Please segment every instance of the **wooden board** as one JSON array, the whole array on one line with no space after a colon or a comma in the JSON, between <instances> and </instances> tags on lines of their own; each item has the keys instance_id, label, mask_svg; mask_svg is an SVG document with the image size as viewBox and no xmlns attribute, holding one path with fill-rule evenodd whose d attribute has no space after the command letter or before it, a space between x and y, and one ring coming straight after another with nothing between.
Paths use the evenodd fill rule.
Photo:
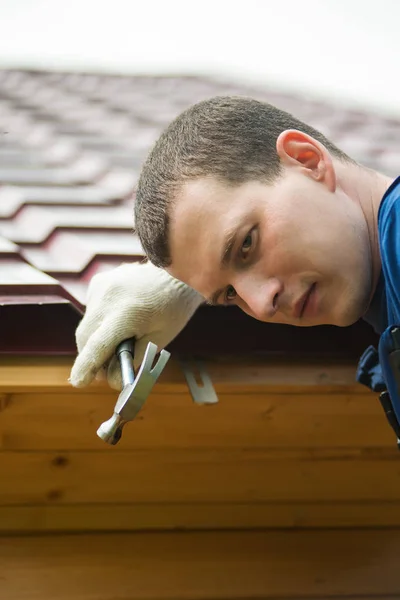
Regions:
<instances>
[{"instance_id":1,"label":"wooden board","mask_svg":"<svg viewBox=\"0 0 400 600\"><path fill-rule=\"evenodd\" d=\"M400 501L318 502L287 502L249 503L144 503L66 504L56 505L56 503L0 506L0 533L74 532L175 530L213 530L275 528L323 528L328 526L332 528L377 527L400 527Z\"/></svg>"},{"instance_id":2,"label":"wooden board","mask_svg":"<svg viewBox=\"0 0 400 600\"><path fill-rule=\"evenodd\" d=\"M291 360L287 357L276 358L228 358L214 357L203 361L217 391L247 393L258 387L258 391L281 392L287 391L301 393L315 392L317 389L324 392L343 392L366 391L365 387L358 384L355 379L356 364L347 362L320 360ZM31 392L35 391L58 392L62 390L73 390L68 380L73 362L71 357L54 356L38 357L14 357L0 356L0 393ZM154 389L164 392L175 393L189 390L178 360L173 357L168 363ZM108 385L94 381L90 386L80 389L78 393L91 394L103 390L109 391Z\"/></svg>"},{"instance_id":3,"label":"wooden board","mask_svg":"<svg viewBox=\"0 0 400 600\"><path fill-rule=\"evenodd\" d=\"M142 449L195 448L315 448L393 448L396 442L377 398L373 394L327 393L301 394L277 393L260 393L256 389L250 394L220 392L218 405L196 406L187 392L173 394L156 391L147 401L136 420L125 427L123 437L111 452ZM0 396L0 450L91 450L110 453L110 446L101 441L96 434L98 426L112 415L115 403L115 395L102 393L97 394L43 393L18 393Z\"/></svg>"},{"instance_id":4,"label":"wooden board","mask_svg":"<svg viewBox=\"0 0 400 600\"><path fill-rule=\"evenodd\" d=\"M123 438L117 446L108 446L95 435L99 424L111 416L117 395L104 384L96 383L84 389L73 389L68 382L72 359L62 357L27 359L15 358L0 360L0 480L9 483L0 487L0 531L52 531L132 529L299 527L399 525L400 516L400 456L376 395L355 383L351 365L332 363L244 362L237 364L221 360L210 361L208 368L218 391L220 402L212 406L198 406L193 403L183 376L176 362L172 362L136 420L126 426Z\"/></svg>"},{"instance_id":5,"label":"wooden board","mask_svg":"<svg viewBox=\"0 0 400 600\"><path fill-rule=\"evenodd\" d=\"M342 598L354 600L398 600L400 593L399 562L400 530L362 531L323 531L296 531L151 533L0 538L0 564L1 598L7 600L243 600L255 599L260 600L332 600Z\"/></svg>"},{"instance_id":6,"label":"wooden board","mask_svg":"<svg viewBox=\"0 0 400 600\"><path fill-rule=\"evenodd\" d=\"M204 502L227 503L241 502L318 501L322 502L365 501L400 501L400 462L397 451L365 455L361 452L320 451L317 457L312 450L279 452L250 449L226 451L204 449L182 452L178 450L107 453L85 452L69 452L57 454L49 452L0 452L0 481L8 481L0 490L0 505L54 502L58 504L124 502L191 503Z\"/></svg>"}]
</instances>

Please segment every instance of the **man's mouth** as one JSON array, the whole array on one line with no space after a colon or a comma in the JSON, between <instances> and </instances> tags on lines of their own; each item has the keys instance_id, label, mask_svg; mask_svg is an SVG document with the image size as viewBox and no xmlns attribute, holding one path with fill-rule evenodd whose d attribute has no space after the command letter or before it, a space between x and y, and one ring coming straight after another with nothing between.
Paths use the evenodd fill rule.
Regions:
<instances>
[{"instance_id":1,"label":"man's mouth","mask_svg":"<svg viewBox=\"0 0 400 600\"><path fill-rule=\"evenodd\" d=\"M316 284L317 283L313 283L310 287L299 299L294 306L294 310L293 315L296 318L302 318L305 312L310 298L315 288Z\"/></svg>"}]
</instances>

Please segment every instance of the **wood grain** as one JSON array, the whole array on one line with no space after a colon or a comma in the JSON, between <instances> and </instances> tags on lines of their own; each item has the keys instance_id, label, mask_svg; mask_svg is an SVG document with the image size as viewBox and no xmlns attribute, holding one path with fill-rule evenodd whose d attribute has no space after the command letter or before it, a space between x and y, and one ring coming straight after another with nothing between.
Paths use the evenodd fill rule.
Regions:
<instances>
[{"instance_id":1,"label":"wood grain","mask_svg":"<svg viewBox=\"0 0 400 600\"><path fill-rule=\"evenodd\" d=\"M400 462L397 449L370 455L356 450L343 452L334 450L320 452L294 450L280 451L251 449L222 451L205 449L186 452L177 450L106 453L86 452L0 452L0 480L9 482L0 488L0 505L55 502L63 504L79 503L136 502L226 503L243 502L314 501L327 502L400 501Z\"/></svg>"},{"instance_id":2,"label":"wood grain","mask_svg":"<svg viewBox=\"0 0 400 600\"><path fill-rule=\"evenodd\" d=\"M218 392L220 402L214 406L198 406L193 403L178 362L172 361L136 420L126 426L122 440L115 448L106 444L95 435L98 425L111 416L118 393L97 382L85 389L73 389L68 381L72 361L69 357L5 358L0 361L0 480L9 482L0 487L0 531L48 531L198 528L218 528L376 526L399 525L400 461L394 438L375 395L354 382L353 366L335 362L239 361L212 359L207 366Z\"/></svg>"},{"instance_id":3,"label":"wood grain","mask_svg":"<svg viewBox=\"0 0 400 600\"><path fill-rule=\"evenodd\" d=\"M393 448L395 441L378 400L370 394L307 394L303 395L284 393L220 393L218 405L196 406L187 392L176 394L155 392L148 399L136 420L125 427L123 438L112 452L141 449L196 448L241 448L248 447L279 448ZM97 437L96 432L100 424L112 415L115 403L115 394L22 393L10 394L0 402L0 450L92 450L109 453L111 448Z\"/></svg>"},{"instance_id":4,"label":"wood grain","mask_svg":"<svg viewBox=\"0 0 400 600\"><path fill-rule=\"evenodd\" d=\"M366 388L355 381L356 364L348 361L323 361L296 360L290 361L286 358L240 358L208 357L204 364L217 390L228 392L250 392L258 387L258 391L307 393L324 392L365 392ZM42 357L24 356L0 356L0 393L39 392L58 392L63 389L82 394L93 394L101 390L109 392L110 388L104 383L94 382L89 386L77 390L71 386L68 380L73 362L73 357L51 356ZM164 392L175 393L189 391L179 362L174 356L168 363L154 389Z\"/></svg>"},{"instance_id":5,"label":"wood grain","mask_svg":"<svg viewBox=\"0 0 400 600\"><path fill-rule=\"evenodd\" d=\"M340 598L396 599L400 597L400 579L398 574L400 539L400 530L354 531L323 531L296 531L151 533L22 537L0 538L0 560L1 596L8 600L153 600L216 600L281 599L316 600Z\"/></svg>"},{"instance_id":6,"label":"wood grain","mask_svg":"<svg viewBox=\"0 0 400 600\"><path fill-rule=\"evenodd\" d=\"M81 532L121 531L180 530L210 530L277 528L323 528L328 526L332 528L377 527L400 527L400 501L317 502L309 501L298 502L282 502L250 503L141 503L67 504L14 505L0 506L0 533Z\"/></svg>"}]
</instances>

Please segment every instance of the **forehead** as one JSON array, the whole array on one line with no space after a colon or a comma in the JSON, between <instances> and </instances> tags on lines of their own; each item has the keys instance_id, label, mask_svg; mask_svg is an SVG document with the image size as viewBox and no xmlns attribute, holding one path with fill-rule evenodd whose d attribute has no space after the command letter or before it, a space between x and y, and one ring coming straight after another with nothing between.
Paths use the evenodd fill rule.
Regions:
<instances>
[{"instance_id":1,"label":"forehead","mask_svg":"<svg viewBox=\"0 0 400 600\"><path fill-rule=\"evenodd\" d=\"M260 198L262 183L250 182L239 185L232 185L217 180L212 177L186 182L182 187L176 199L171 218L172 225L177 233L181 226L191 224L199 226L209 219L219 219L229 227L230 223L251 210Z\"/></svg>"},{"instance_id":2,"label":"forehead","mask_svg":"<svg viewBox=\"0 0 400 600\"><path fill-rule=\"evenodd\" d=\"M237 190L237 187L229 186L219 181L212 177L189 180L183 184L179 193L176 199L174 210L174 218L178 219L183 215L187 216L185 211L190 210L191 214L196 213L197 215L207 213L213 210L217 210L220 206L226 202L229 196Z\"/></svg>"},{"instance_id":3,"label":"forehead","mask_svg":"<svg viewBox=\"0 0 400 600\"><path fill-rule=\"evenodd\" d=\"M194 280L206 278L210 283L218 273L218 267L225 236L238 226L243 224L259 211L262 204L261 184L253 183L248 183L238 186L230 186L209 177L185 183L180 193L177 197L171 214L170 231L170 244L172 263L170 271L176 277L195 287Z\"/></svg>"}]
</instances>

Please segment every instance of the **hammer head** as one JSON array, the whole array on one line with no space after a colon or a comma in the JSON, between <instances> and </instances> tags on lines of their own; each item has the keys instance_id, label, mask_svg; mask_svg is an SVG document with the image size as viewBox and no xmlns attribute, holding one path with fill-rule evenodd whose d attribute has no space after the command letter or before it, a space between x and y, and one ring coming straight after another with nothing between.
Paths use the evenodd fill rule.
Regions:
<instances>
[{"instance_id":1,"label":"hammer head","mask_svg":"<svg viewBox=\"0 0 400 600\"><path fill-rule=\"evenodd\" d=\"M149 342L141 365L134 382L125 386L121 392L116 403L113 416L107 421L101 424L96 434L105 442L115 445L121 437L123 427L128 421L132 421L141 409L161 373L170 357L170 353L164 350L162 350L156 364L152 367L157 351L157 346L151 342Z\"/></svg>"}]
</instances>

